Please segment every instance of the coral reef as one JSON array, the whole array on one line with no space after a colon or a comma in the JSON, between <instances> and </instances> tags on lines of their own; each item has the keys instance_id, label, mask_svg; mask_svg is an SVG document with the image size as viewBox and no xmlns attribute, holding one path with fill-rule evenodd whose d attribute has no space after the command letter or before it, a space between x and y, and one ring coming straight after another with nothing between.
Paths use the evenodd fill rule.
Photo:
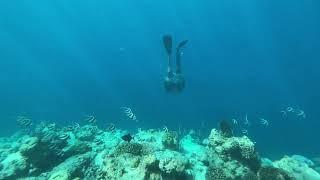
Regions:
<instances>
[{"instance_id":1,"label":"coral reef","mask_svg":"<svg viewBox=\"0 0 320 180\"><path fill-rule=\"evenodd\" d=\"M258 179L261 180L291 180L292 178L283 170L278 168L272 167L266 166L268 167L261 167L258 172Z\"/></svg>"},{"instance_id":2,"label":"coral reef","mask_svg":"<svg viewBox=\"0 0 320 180\"><path fill-rule=\"evenodd\" d=\"M202 141L193 133L180 137L174 132L166 128L159 130L152 129L144 130L139 129L130 142L124 141L121 137L128 133L119 129L108 131L101 130L95 124L80 126L78 125L59 128L55 123L41 122L31 134L17 133L9 138L0 138L0 179L38 179L61 180L92 179L125 180L129 179L144 180L161 180L165 179L174 180L258 180L270 179L289 180L318 180L320 176L313 168L319 167L319 163L298 155L287 157L274 162L266 158L260 158L256 151L255 144L246 136L234 137L227 124L221 125L220 130L212 129L208 138Z\"/></svg>"},{"instance_id":3,"label":"coral reef","mask_svg":"<svg viewBox=\"0 0 320 180\"><path fill-rule=\"evenodd\" d=\"M8 179L12 178L13 179L16 177L22 176L24 174L28 173L28 165L26 161L26 158L22 156L20 152L16 152L18 153L13 153L7 156L1 163L1 168L0 179Z\"/></svg>"},{"instance_id":4,"label":"coral reef","mask_svg":"<svg viewBox=\"0 0 320 180\"><path fill-rule=\"evenodd\" d=\"M320 157L314 157L313 159L312 157L312 162L314 162L314 170L318 172L319 174L320 172Z\"/></svg>"},{"instance_id":5,"label":"coral reef","mask_svg":"<svg viewBox=\"0 0 320 180\"><path fill-rule=\"evenodd\" d=\"M209 146L219 157L220 158L225 161L229 161L229 159L232 159L237 161L241 164L248 167L251 171L257 172L261 165L261 161L259 156L255 150L255 146L253 142L246 136L238 137L227 137L215 129L213 129L210 134L208 140L208 144Z\"/></svg>"},{"instance_id":6,"label":"coral reef","mask_svg":"<svg viewBox=\"0 0 320 180\"><path fill-rule=\"evenodd\" d=\"M223 180L227 179L227 177L223 169L218 167L210 167L207 169L206 178L208 180Z\"/></svg>"},{"instance_id":7,"label":"coral reef","mask_svg":"<svg viewBox=\"0 0 320 180\"><path fill-rule=\"evenodd\" d=\"M311 161L301 156L297 157L297 156L288 157L290 156L285 156L285 157L278 161L273 162L273 166L277 168L281 169L288 173L289 175L293 177L293 179L300 180L320 180L320 175L315 170L310 167L309 166Z\"/></svg>"},{"instance_id":8,"label":"coral reef","mask_svg":"<svg viewBox=\"0 0 320 180\"><path fill-rule=\"evenodd\" d=\"M117 146L116 150L115 148L114 156L118 156L125 153L129 153L133 155L139 156L142 155L143 151L143 147L144 148L141 144L137 143L124 142Z\"/></svg>"},{"instance_id":9,"label":"coral reef","mask_svg":"<svg viewBox=\"0 0 320 180\"><path fill-rule=\"evenodd\" d=\"M52 172L50 172L48 176L50 180L73 179L76 178L83 178L85 175L84 171L81 170L87 168L90 164L91 159L93 158L93 154L91 153L86 153L81 155L76 155L71 157L67 159L52 170Z\"/></svg>"},{"instance_id":10,"label":"coral reef","mask_svg":"<svg viewBox=\"0 0 320 180\"><path fill-rule=\"evenodd\" d=\"M220 121L219 124L219 129L221 134L226 137L232 137L233 135L233 130L231 125L228 121L224 120L222 121Z\"/></svg>"},{"instance_id":11,"label":"coral reef","mask_svg":"<svg viewBox=\"0 0 320 180\"><path fill-rule=\"evenodd\" d=\"M165 130L162 136L162 143L165 148L172 149L177 149L178 147L178 145L177 134L176 134L172 131L170 131L166 129Z\"/></svg>"}]
</instances>

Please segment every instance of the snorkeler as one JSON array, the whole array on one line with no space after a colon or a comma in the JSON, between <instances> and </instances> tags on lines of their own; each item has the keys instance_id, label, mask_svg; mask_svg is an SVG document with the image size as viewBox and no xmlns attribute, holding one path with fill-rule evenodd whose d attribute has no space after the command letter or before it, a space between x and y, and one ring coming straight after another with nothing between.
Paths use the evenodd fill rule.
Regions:
<instances>
[{"instance_id":1,"label":"snorkeler","mask_svg":"<svg viewBox=\"0 0 320 180\"><path fill-rule=\"evenodd\" d=\"M181 92L185 87L185 79L182 73L181 68L181 57L182 53L181 51L183 47L187 44L188 40L181 41L178 45L176 49L176 70L174 73L172 66L172 60L171 56L172 52L172 37L169 35L165 35L164 37L163 35L163 40L164 46L168 56L168 70L167 75L164 80L164 85L167 92Z\"/></svg>"}]
</instances>

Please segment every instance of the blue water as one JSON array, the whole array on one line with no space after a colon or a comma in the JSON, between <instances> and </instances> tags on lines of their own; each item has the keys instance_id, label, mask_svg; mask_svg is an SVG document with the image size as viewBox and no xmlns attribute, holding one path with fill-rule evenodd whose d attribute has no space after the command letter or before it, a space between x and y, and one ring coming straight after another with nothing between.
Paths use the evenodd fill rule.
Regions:
<instances>
[{"instance_id":1,"label":"blue water","mask_svg":"<svg viewBox=\"0 0 320 180\"><path fill-rule=\"evenodd\" d=\"M299 154L310 156L319 153L320 102L320 61L320 13L318 9L320 2L315 0L305 1L294 0L280 1L273 0L251 1L238 1L222 0L214 1L168 0L156 1L146 0L134 1L126 0L92 1L84 0L72 1L58 0L52 1L28 0L0 1L0 110L1 136L6 136L18 130L15 119L18 114L31 117L35 124L43 120L55 121L64 124L81 121L85 115L92 114L97 117L100 127L111 121L119 128L131 130L138 128L160 128L165 125L173 129L200 129L203 136L207 136L211 128L215 128L220 120L236 118L239 122L243 122L246 112L252 125L248 128L249 136L255 141L262 155L273 157L279 157L285 154ZM185 39L189 40L182 59L183 69L187 82L185 91L179 95L167 94L162 86L167 63L161 37L168 33L172 34L176 43ZM306 120L291 114L285 119L280 112L288 106L301 109L306 112ZM139 120L138 123L123 119L120 106L131 107ZM259 117L269 120L269 128L259 124Z\"/></svg>"}]
</instances>

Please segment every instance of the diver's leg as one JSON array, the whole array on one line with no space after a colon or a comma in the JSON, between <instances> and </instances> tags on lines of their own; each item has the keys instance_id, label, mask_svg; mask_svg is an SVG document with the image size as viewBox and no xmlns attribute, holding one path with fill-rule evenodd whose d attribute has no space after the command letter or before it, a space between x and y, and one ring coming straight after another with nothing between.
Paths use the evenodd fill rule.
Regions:
<instances>
[{"instance_id":1,"label":"diver's leg","mask_svg":"<svg viewBox=\"0 0 320 180\"><path fill-rule=\"evenodd\" d=\"M182 73L181 70L181 56L182 54L181 49L187 44L188 40L183 40L185 41L180 42L176 50L176 74L180 74Z\"/></svg>"},{"instance_id":2,"label":"diver's leg","mask_svg":"<svg viewBox=\"0 0 320 180\"><path fill-rule=\"evenodd\" d=\"M173 77L172 62L171 56L172 52L172 39L171 35L164 35L163 37L163 41L165 49L167 53L168 59L168 76L169 78Z\"/></svg>"},{"instance_id":3,"label":"diver's leg","mask_svg":"<svg viewBox=\"0 0 320 180\"><path fill-rule=\"evenodd\" d=\"M181 52L179 48L177 48L176 53L176 74L181 74L182 73L181 70Z\"/></svg>"}]
</instances>

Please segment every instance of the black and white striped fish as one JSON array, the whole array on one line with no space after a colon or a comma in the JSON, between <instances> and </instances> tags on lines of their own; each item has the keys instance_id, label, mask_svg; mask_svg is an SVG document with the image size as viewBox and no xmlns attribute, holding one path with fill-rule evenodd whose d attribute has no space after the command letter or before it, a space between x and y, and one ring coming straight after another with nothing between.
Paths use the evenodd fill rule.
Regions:
<instances>
[{"instance_id":1,"label":"black and white striped fish","mask_svg":"<svg viewBox=\"0 0 320 180\"><path fill-rule=\"evenodd\" d=\"M125 107L120 107L120 109L122 109L124 114L130 119L137 122L138 121L136 115L132 112L131 108Z\"/></svg>"},{"instance_id":2,"label":"black and white striped fish","mask_svg":"<svg viewBox=\"0 0 320 180\"><path fill-rule=\"evenodd\" d=\"M65 155L64 154L63 150L57 149L56 150L56 155L61 157Z\"/></svg>"},{"instance_id":3,"label":"black and white striped fish","mask_svg":"<svg viewBox=\"0 0 320 180\"><path fill-rule=\"evenodd\" d=\"M92 124L95 124L97 120L96 119L95 117L91 115L87 115L85 119L85 121L86 121Z\"/></svg>"},{"instance_id":4,"label":"black and white striped fish","mask_svg":"<svg viewBox=\"0 0 320 180\"><path fill-rule=\"evenodd\" d=\"M49 146L49 149L54 150L52 149L57 149L57 145L54 143L50 144L49 144L48 148Z\"/></svg>"},{"instance_id":5,"label":"black and white striped fish","mask_svg":"<svg viewBox=\"0 0 320 180\"><path fill-rule=\"evenodd\" d=\"M23 116L18 116L16 121L17 121L20 126L22 126L27 127L32 126L32 122L31 119L28 118Z\"/></svg>"},{"instance_id":6,"label":"black and white striped fish","mask_svg":"<svg viewBox=\"0 0 320 180\"><path fill-rule=\"evenodd\" d=\"M47 140L54 138L56 135L56 133L52 131L47 131L43 133L42 138L45 139L49 139Z\"/></svg>"},{"instance_id":7,"label":"black and white striped fish","mask_svg":"<svg viewBox=\"0 0 320 180\"><path fill-rule=\"evenodd\" d=\"M59 134L59 139L64 140L68 139L69 138L69 134L67 133L63 133Z\"/></svg>"},{"instance_id":8,"label":"black and white striped fish","mask_svg":"<svg viewBox=\"0 0 320 180\"><path fill-rule=\"evenodd\" d=\"M80 128L80 124L75 122L71 125L69 125L65 127L65 130L69 131L73 131L79 129Z\"/></svg>"},{"instance_id":9,"label":"black and white striped fish","mask_svg":"<svg viewBox=\"0 0 320 180\"><path fill-rule=\"evenodd\" d=\"M46 126L49 130L53 131L51 130L54 130L56 127L56 123L51 123Z\"/></svg>"},{"instance_id":10,"label":"black and white striped fish","mask_svg":"<svg viewBox=\"0 0 320 180\"><path fill-rule=\"evenodd\" d=\"M104 142L100 139L96 139L98 138L94 139L94 142L97 144L102 144Z\"/></svg>"},{"instance_id":11,"label":"black and white striped fish","mask_svg":"<svg viewBox=\"0 0 320 180\"><path fill-rule=\"evenodd\" d=\"M71 125L69 125L63 128L67 131L73 131L74 129L75 128Z\"/></svg>"},{"instance_id":12,"label":"black and white striped fish","mask_svg":"<svg viewBox=\"0 0 320 180\"><path fill-rule=\"evenodd\" d=\"M115 130L115 125L113 123L109 123L108 125L107 123L107 128L106 129L107 131L112 132Z\"/></svg>"},{"instance_id":13,"label":"black and white striped fish","mask_svg":"<svg viewBox=\"0 0 320 180\"><path fill-rule=\"evenodd\" d=\"M80 124L76 122L74 122L73 125L74 130L76 130L80 128Z\"/></svg>"}]
</instances>

